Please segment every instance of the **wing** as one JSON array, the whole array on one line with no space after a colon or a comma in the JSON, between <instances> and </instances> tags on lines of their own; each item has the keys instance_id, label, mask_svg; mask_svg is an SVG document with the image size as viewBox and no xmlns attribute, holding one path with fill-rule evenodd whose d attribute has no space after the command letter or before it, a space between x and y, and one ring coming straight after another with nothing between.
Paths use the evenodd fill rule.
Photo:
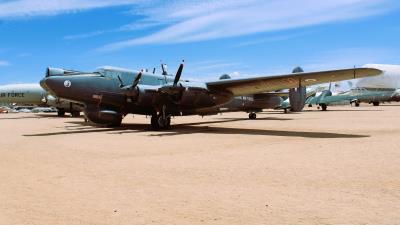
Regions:
<instances>
[{"instance_id":1,"label":"wing","mask_svg":"<svg viewBox=\"0 0 400 225\"><path fill-rule=\"evenodd\" d=\"M349 69L328 71L304 73L288 74L286 75L270 76L241 79L223 80L207 83L208 88L215 91L222 90L228 90L236 96L248 95L257 93L274 91L292 88L296 88L300 86L308 86L325 83L359 78L379 75L383 72L377 69L367 68L355 68L353 69Z\"/></svg>"}]
</instances>

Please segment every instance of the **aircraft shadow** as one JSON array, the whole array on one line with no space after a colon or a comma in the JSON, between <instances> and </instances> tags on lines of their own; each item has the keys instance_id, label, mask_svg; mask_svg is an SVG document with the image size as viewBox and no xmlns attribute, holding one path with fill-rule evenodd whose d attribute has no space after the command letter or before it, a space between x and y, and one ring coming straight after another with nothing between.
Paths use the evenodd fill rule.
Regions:
<instances>
[{"instance_id":1,"label":"aircraft shadow","mask_svg":"<svg viewBox=\"0 0 400 225\"><path fill-rule=\"evenodd\" d=\"M63 135L93 133L106 133L112 135L118 134L141 133L152 132L147 136L155 136L160 137L167 136L186 135L199 133L214 134L222 134L233 135L237 134L244 135L272 136L291 137L316 138L326 138L330 139L335 138L365 138L371 136L365 135L347 134L323 132L294 131L259 129L232 128L222 127L218 127L200 126L203 125L247 120L249 119L224 119L226 120L199 122L200 123L190 123L173 125L171 130L161 131L152 131L148 124L125 124L121 127L116 128L96 127L90 126L89 123L72 121L66 123L75 124L75 126L65 126L66 131L46 133L32 134L22 135L26 137L39 137Z\"/></svg>"},{"instance_id":2,"label":"aircraft shadow","mask_svg":"<svg viewBox=\"0 0 400 225\"><path fill-rule=\"evenodd\" d=\"M41 117L35 116L25 116L21 117L16 117L4 118L0 118L0 120L12 120L27 119L34 119L34 118L38 119Z\"/></svg>"},{"instance_id":3,"label":"aircraft shadow","mask_svg":"<svg viewBox=\"0 0 400 225\"><path fill-rule=\"evenodd\" d=\"M0 120L11 120L28 119L39 119L43 118L52 119L71 118L67 116L63 117L59 117L58 115L54 114L33 114L29 116L14 117L6 118L0 118Z\"/></svg>"},{"instance_id":4,"label":"aircraft shadow","mask_svg":"<svg viewBox=\"0 0 400 225\"><path fill-rule=\"evenodd\" d=\"M382 110L369 110L359 109L349 110L333 109L329 109L326 111L324 111L316 109L317 110L306 110L302 112L320 112L324 113L329 112L375 112L384 111Z\"/></svg>"}]
</instances>

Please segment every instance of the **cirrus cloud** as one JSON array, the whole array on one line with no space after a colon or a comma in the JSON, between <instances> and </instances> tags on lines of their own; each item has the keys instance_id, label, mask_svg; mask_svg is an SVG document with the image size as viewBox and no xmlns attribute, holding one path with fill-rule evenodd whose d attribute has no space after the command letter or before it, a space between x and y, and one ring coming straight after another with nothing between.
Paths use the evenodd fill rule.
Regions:
<instances>
[{"instance_id":1,"label":"cirrus cloud","mask_svg":"<svg viewBox=\"0 0 400 225\"><path fill-rule=\"evenodd\" d=\"M240 36L309 26L344 21L377 15L384 13L396 7L396 2L389 0L344 0L330 1L308 0L301 1L293 0L284 0L280 1L270 0L238 0L233 2L225 0L215 1L207 0L202 2L186 1L169 1L166 3L162 3L157 7L150 7L142 9L140 13L144 14L154 21L161 20L175 21L174 23L156 32L146 36L133 38L132 39L108 44L97 49L101 51L112 51L138 45L155 44L169 44L193 42Z\"/></svg>"}]
</instances>

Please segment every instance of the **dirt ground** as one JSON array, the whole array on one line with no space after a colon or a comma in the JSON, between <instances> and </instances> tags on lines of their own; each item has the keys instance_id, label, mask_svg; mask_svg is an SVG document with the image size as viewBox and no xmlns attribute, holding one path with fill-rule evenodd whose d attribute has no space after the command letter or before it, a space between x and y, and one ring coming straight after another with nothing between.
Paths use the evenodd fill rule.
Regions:
<instances>
[{"instance_id":1,"label":"dirt ground","mask_svg":"<svg viewBox=\"0 0 400 225\"><path fill-rule=\"evenodd\" d=\"M332 107L326 112L309 109L303 113L284 114L279 111L268 111L258 114L258 120L248 120L246 113L230 113L208 117L181 117L173 119L173 131L156 132L148 130L149 119L142 116L126 117L122 128L116 129L91 127L82 122L82 118L58 118L51 114L0 114L0 225L76 225L187 224L342 224L356 225L360 224L400 225L400 105L391 104L378 107L366 106L359 108L343 107Z\"/></svg>"}]
</instances>

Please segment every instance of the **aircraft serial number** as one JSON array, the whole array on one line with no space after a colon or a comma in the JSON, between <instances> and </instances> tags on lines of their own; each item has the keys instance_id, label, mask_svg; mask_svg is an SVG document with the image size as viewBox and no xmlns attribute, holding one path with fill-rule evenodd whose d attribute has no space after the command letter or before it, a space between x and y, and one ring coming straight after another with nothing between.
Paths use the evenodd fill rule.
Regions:
<instances>
[{"instance_id":1,"label":"aircraft serial number","mask_svg":"<svg viewBox=\"0 0 400 225\"><path fill-rule=\"evenodd\" d=\"M8 97L15 98L23 98L25 97L25 93L0 93L0 98L4 98Z\"/></svg>"}]
</instances>

